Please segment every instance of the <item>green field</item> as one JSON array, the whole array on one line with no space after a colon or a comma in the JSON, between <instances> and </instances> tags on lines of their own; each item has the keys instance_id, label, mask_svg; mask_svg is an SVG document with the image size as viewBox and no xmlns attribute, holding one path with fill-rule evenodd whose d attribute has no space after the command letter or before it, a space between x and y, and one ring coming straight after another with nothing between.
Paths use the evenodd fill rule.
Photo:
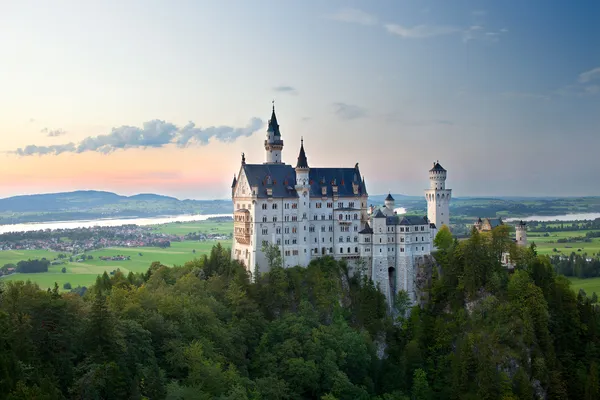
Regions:
<instances>
[{"instance_id":1,"label":"green field","mask_svg":"<svg viewBox=\"0 0 600 400\"><path fill-rule=\"evenodd\" d=\"M48 273L22 274L14 274L1 278L3 281L30 280L36 283L42 288L53 287L55 282L62 288L64 283L69 282L74 287L79 285L88 286L94 283L97 275L119 269L126 274L130 271L137 273L147 271L152 262L157 261L169 266L182 265L191 260L209 252L217 242L213 241L200 242L194 241L185 241L183 242L175 242L168 248L145 247L141 248L108 248L89 252L85 255L91 255L94 259L81 262L68 262L64 265L50 266ZM4 264L17 262L23 260L40 258L44 257L50 260L54 259L59 253L49 251L35 250L27 250L23 251L0 251L0 263ZM131 260L125 261L103 261L98 258L104 256L115 256L117 255L131 256ZM230 246L229 241L221 243L226 247ZM66 267L66 273L61 273L62 267Z\"/></svg>"},{"instance_id":2,"label":"green field","mask_svg":"<svg viewBox=\"0 0 600 400\"><path fill-rule=\"evenodd\" d=\"M577 293L581 288L585 291L588 296L591 296L594 292L600 296L600 277L582 279L574 277L567 278L571 281L573 290Z\"/></svg>"},{"instance_id":3,"label":"green field","mask_svg":"<svg viewBox=\"0 0 600 400\"><path fill-rule=\"evenodd\" d=\"M571 237L584 236L589 231L583 230L578 231L573 231L553 232L547 237L542 236L544 233L528 233L528 243L535 242L539 254L552 255L563 255L567 256L574 252L578 254L586 253L591 256L600 253L600 238L593 238L591 242L556 243L557 239ZM553 248L556 248L560 252L553 252Z\"/></svg>"},{"instance_id":4,"label":"green field","mask_svg":"<svg viewBox=\"0 0 600 400\"><path fill-rule=\"evenodd\" d=\"M159 225L155 226L153 230L156 232L160 232L168 234L185 235L190 233L199 232L207 234L211 233L214 234L229 234L233 232L233 221L227 222L202 221L200 222L192 222L178 223L178 222Z\"/></svg>"}]
</instances>

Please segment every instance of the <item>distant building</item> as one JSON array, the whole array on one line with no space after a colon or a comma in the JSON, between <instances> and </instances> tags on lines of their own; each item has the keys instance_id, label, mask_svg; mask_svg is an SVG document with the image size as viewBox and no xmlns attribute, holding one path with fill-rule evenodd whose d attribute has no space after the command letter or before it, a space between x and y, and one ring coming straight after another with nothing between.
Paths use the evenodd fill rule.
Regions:
<instances>
[{"instance_id":1,"label":"distant building","mask_svg":"<svg viewBox=\"0 0 600 400\"><path fill-rule=\"evenodd\" d=\"M504 223L500 217L496 218L482 218L480 216L473 226L480 232L491 232L495 228L499 226L504 225ZM516 234L516 238L514 241L517 246L524 247L528 246L527 237L526 222L520 221L515 227ZM508 252L502 253L502 258L501 260L503 265L510 269L514 268L514 263L510 260L510 256Z\"/></svg>"},{"instance_id":2,"label":"distant building","mask_svg":"<svg viewBox=\"0 0 600 400\"><path fill-rule=\"evenodd\" d=\"M399 216L394 211L394 199L390 194L385 200L385 206L369 213L367 207L368 195L364 178L357 163L352 167L310 167L302 140L295 168L284 163L282 153L284 144L273 106L265 141L265 162L258 164L247 163L243 153L239 170L234 176L231 189L234 212L234 233L232 257L245 265L251 274L256 270L266 272L269 267L261 246L268 242L280 247L284 267L307 266L311 260L324 256L347 261L352 268L364 262L373 281L378 284L390 303L398 290L406 290L411 298L415 299L414 283L417 265L431 254L432 243L438 227L449 222L449 204L452 190L445 188L446 172L437 161L429 172L430 186L424 193L428 202L428 216Z\"/></svg>"}]
</instances>

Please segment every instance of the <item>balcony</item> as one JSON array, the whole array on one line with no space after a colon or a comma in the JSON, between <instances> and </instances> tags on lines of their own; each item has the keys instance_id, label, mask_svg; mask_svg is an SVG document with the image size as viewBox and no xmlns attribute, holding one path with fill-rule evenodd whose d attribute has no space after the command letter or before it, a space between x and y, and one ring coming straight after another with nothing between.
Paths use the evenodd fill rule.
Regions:
<instances>
[{"instance_id":1,"label":"balcony","mask_svg":"<svg viewBox=\"0 0 600 400\"><path fill-rule=\"evenodd\" d=\"M250 242L251 223L251 219L250 212L245 209L239 209L234 212L234 236L237 243L248 245Z\"/></svg>"}]
</instances>

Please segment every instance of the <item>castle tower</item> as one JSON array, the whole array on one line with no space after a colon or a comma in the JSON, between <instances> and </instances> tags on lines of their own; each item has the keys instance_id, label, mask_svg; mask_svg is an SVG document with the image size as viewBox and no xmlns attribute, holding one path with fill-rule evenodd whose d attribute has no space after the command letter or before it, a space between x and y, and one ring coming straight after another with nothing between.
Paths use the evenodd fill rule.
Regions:
<instances>
[{"instance_id":1,"label":"castle tower","mask_svg":"<svg viewBox=\"0 0 600 400\"><path fill-rule=\"evenodd\" d=\"M430 222L434 224L438 230L444 225L449 226L449 205L451 198L451 189L446 189L445 186L447 172L437 161L433 163L433 168L429 170L430 188L425 191L425 195L428 205L428 218Z\"/></svg>"},{"instance_id":2,"label":"castle tower","mask_svg":"<svg viewBox=\"0 0 600 400\"><path fill-rule=\"evenodd\" d=\"M272 114L268 124L266 139L264 143L266 154L266 159L265 164L282 164L282 158L283 140L282 140L273 104Z\"/></svg>"},{"instance_id":3,"label":"castle tower","mask_svg":"<svg viewBox=\"0 0 600 400\"><path fill-rule=\"evenodd\" d=\"M296 167L295 166L296 178L296 184L295 188L298 194L298 236L297 240L298 246L298 253L299 265L306 266L310 263L310 252L309 241L307 241L307 235L309 223L310 186L309 173L310 169L308 165L307 159L303 145L303 139L301 139L301 146Z\"/></svg>"},{"instance_id":4,"label":"castle tower","mask_svg":"<svg viewBox=\"0 0 600 400\"><path fill-rule=\"evenodd\" d=\"M526 245L527 247L527 233L526 224L523 220L518 223L515 228L516 232L516 241L517 245L525 247Z\"/></svg>"},{"instance_id":5,"label":"castle tower","mask_svg":"<svg viewBox=\"0 0 600 400\"><path fill-rule=\"evenodd\" d=\"M392 197L390 193L388 193L388 195L385 200L385 207L389 214L387 215L392 215L394 210L395 202L394 198Z\"/></svg>"}]
</instances>

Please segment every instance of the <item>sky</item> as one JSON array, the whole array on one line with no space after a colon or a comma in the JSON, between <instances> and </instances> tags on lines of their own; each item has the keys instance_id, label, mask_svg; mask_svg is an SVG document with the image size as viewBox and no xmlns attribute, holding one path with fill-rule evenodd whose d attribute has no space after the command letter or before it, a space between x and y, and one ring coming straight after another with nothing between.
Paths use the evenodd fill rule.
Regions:
<instances>
[{"instance_id":1,"label":"sky","mask_svg":"<svg viewBox=\"0 0 600 400\"><path fill-rule=\"evenodd\" d=\"M428 185L428 171L437 159L448 171L447 185L455 196L571 196L600 195L600 2L592 0L570 1L514 0L492 1L477 0L279 1L274 0L164 1L0 1L0 196L78 190L109 190L120 194L155 193L193 199L229 198L232 176L239 171L242 151L248 163L262 163L265 158L263 142L273 99L284 144L283 161L295 165L302 136L310 166L360 166L370 194L397 193L420 196Z\"/></svg>"}]
</instances>

